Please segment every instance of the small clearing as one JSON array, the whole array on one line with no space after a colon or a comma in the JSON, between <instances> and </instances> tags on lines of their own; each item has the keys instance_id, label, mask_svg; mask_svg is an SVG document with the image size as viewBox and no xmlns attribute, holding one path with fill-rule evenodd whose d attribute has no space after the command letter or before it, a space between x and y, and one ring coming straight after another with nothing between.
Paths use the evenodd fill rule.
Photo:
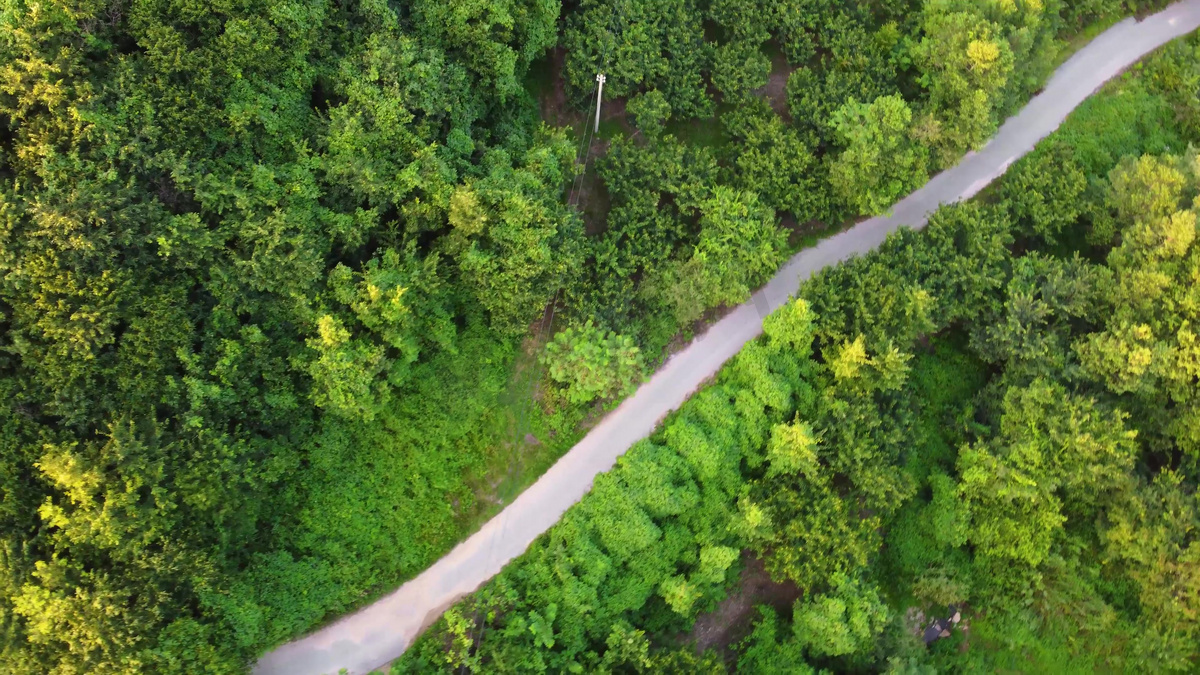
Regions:
<instances>
[{"instance_id":1,"label":"small clearing","mask_svg":"<svg viewBox=\"0 0 1200 675\"><path fill-rule=\"evenodd\" d=\"M791 118L788 110L786 89L789 76L795 70L788 62L783 52L773 42L768 44L768 53L771 59L772 65L771 71L766 85L754 92L769 101L773 110L790 124Z\"/></svg>"},{"instance_id":2,"label":"small clearing","mask_svg":"<svg viewBox=\"0 0 1200 675\"><path fill-rule=\"evenodd\" d=\"M737 584L713 611L698 617L690 634L686 637L685 642L693 643L698 653L710 649L718 650L727 661L733 657L733 646L749 635L759 615L756 609L757 605L768 605L787 616L792 605L801 595L801 591L791 582L778 583L771 579L760 559L745 551L742 558L743 568Z\"/></svg>"}]
</instances>

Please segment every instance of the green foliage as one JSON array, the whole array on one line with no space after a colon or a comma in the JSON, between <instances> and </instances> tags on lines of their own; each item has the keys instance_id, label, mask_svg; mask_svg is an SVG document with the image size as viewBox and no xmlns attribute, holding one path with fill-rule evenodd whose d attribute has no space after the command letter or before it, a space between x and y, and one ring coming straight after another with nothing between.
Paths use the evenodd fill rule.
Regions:
<instances>
[{"instance_id":1,"label":"green foliage","mask_svg":"<svg viewBox=\"0 0 1200 675\"><path fill-rule=\"evenodd\" d=\"M765 203L778 211L790 212L801 222L817 219L831 220L837 215L832 206L824 169L796 130L787 126L761 98L741 99L735 111L722 117L722 123L730 137L737 140L737 153L729 170L734 185L758 193Z\"/></svg>"},{"instance_id":2,"label":"green foliage","mask_svg":"<svg viewBox=\"0 0 1200 675\"><path fill-rule=\"evenodd\" d=\"M1095 315L1100 303L1100 291L1108 285L1108 270L1087 263L1077 256L1067 259L1047 257L1039 253L1033 253L1015 261L1002 305L991 309L986 317L972 332L971 345L985 361L1003 364L1007 381L1025 383L1039 377L1056 377L1060 373L1072 373L1078 366L1074 352L1069 348L1073 326Z\"/></svg>"},{"instance_id":3,"label":"green foliage","mask_svg":"<svg viewBox=\"0 0 1200 675\"><path fill-rule=\"evenodd\" d=\"M570 442L585 402L622 395L640 376L640 353L655 354L710 308L742 301L782 263L786 242L775 212L836 225L848 209L878 211L921 180L926 152L943 168L979 142L1043 80L1061 29L1160 4L1104 1L983 6L966 2L601 2L568 5L562 28L569 98L578 103L605 71L609 101L627 97L642 134L613 140L599 166L611 207L604 231L590 238L563 193L578 171L568 132L546 128L522 83L528 67L558 41L561 4L553 1L196 3L155 0L131 3L9 3L0 16L0 540L0 660L13 674L237 672L261 652L418 571L454 544L488 507L480 495L530 427L556 452ZM856 579L883 557L925 602L964 598L1046 616L1094 617L1060 644L1129 644L1126 663L1152 670L1180 667L1195 659L1194 491L1200 432L1196 355L1195 157L1135 158L1182 150L1198 131L1196 41L1176 44L1080 112L1050 149L1019 166L999 205L944 208L924 234L900 233L877 253L821 275L660 432L633 450L561 524L463 611L454 611L400 668L494 672L723 672L719 657L661 645L722 598L748 548L810 596L805 642L765 620L740 658L747 673L804 669L801 652L857 668L884 667L865 654L883 619L869 586L829 589L834 574ZM558 297L571 324L546 351L551 378L565 390L557 413L529 404L511 385L520 339ZM937 405L916 348L947 328L970 336L970 358L951 361L977 402ZM778 46L791 64L786 122L756 90L777 91L784 71L765 56ZM670 118L726 135L706 148L663 132ZM1075 222L1091 225L1082 258L1027 247L1081 245Z\"/></svg>"},{"instance_id":4,"label":"green foliage","mask_svg":"<svg viewBox=\"0 0 1200 675\"><path fill-rule=\"evenodd\" d=\"M1109 172L1123 157L1166 152L1171 148L1179 149L1186 146L1174 122L1175 114L1172 107L1164 97L1149 90L1143 78L1121 78L1109 85L1108 95L1093 97L1082 103L1055 136L1058 142L1070 147L1074 157L1091 182L1104 182Z\"/></svg>"},{"instance_id":5,"label":"green foliage","mask_svg":"<svg viewBox=\"0 0 1200 675\"><path fill-rule=\"evenodd\" d=\"M773 428L766 452L766 458L769 464L768 474L801 474L807 477L815 477L819 469L816 451L817 440L811 426L803 423L786 425L778 425Z\"/></svg>"},{"instance_id":6,"label":"green foliage","mask_svg":"<svg viewBox=\"0 0 1200 675\"><path fill-rule=\"evenodd\" d=\"M625 0L618 2L584 0L577 10L568 16L563 39L567 54L566 79L577 94L594 89L596 73L607 74L605 93L612 98L628 97L638 92L656 89L662 93L679 119L710 116L714 105L705 92L704 75L711 59L711 47L704 41L703 14L694 0L669 0L665 1Z\"/></svg>"},{"instance_id":7,"label":"green foliage","mask_svg":"<svg viewBox=\"0 0 1200 675\"><path fill-rule=\"evenodd\" d=\"M797 640L809 652L816 656L845 656L855 654L865 654L873 650L875 640L888 621L888 609L875 589L858 580L835 577L831 584L832 590L798 602L794 610L794 629Z\"/></svg>"},{"instance_id":8,"label":"green foliage","mask_svg":"<svg viewBox=\"0 0 1200 675\"><path fill-rule=\"evenodd\" d=\"M752 42L736 41L717 47L715 51L712 78L713 84L726 98L734 98L748 93L763 86L767 83L771 68L770 59Z\"/></svg>"},{"instance_id":9,"label":"green foliage","mask_svg":"<svg viewBox=\"0 0 1200 675\"><path fill-rule=\"evenodd\" d=\"M835 112L831 122L844 149L833 162L830 173L830 180L839 197L860 213L872 215L884 212L899 198L924 183L927 179L925 149L910 141L912 113L902 97L894 95L878 98L870 104L864 104L852 99Z\"/></svg>"},{"instance_id":10,"label":"green foliage","mask_svg":"<svg viewBox=\"0 0 1200 675\"><path fill-rule=\"evenodd\" d=\"M573 403L587 403L597 399L608 399L630 393L642 377L642 364L639 350L630 338L597 328L589 321L582 326L561 331L547 346L542 359L552 380L566 387L566 397Z\"/></svg>"},{"instance_id":11,"label":"green foliage","mask_svg":"<svg viewBox=\"0 0 1200 675\"><path fill-rule=\"evenodd\" d=\"M350 334L337 318L326 314L318 322L318 338L308 340L308 346L320 355L309 367L314 383L313 400L315 404L343 417L372 421L391 393L385 384L376 377L387 367L381 349L365 344L351 342Z\"/></svg>"},{"instance_id":12,"label":"green foliage","mask_svg":"<svg viewBox=\"0 0 1200 675\"><path fill-rule=\"evenodd\" d=\"M1194 486L1187 485L1181 475L1165 470L1150 485L1143 485L1108 512L1108 523L1102 532L1106 561L1117 563L1134 582L1142 612L1149 631L1139 636L1134 648L1141 662L1166 669L1184 670L1195 656L1195 640L1200 631L1197 611L1200 607L1200 503Z\"/></svg>"},{"instance_id":13,"label":"green foliage","mask_svg":"<svg viewBox=\"0 0 1200 675\"><path fill-rule=\"evenodd\" d=\"M1157 53L1154 58L1145 63L1139 80L1174 112L1175 127L1188 139L1200 138L1200 106L1188 92L1194 91L1200 82L1200 61L1196 54L1197 46L1194 40L1179 40L1169 44ZM1152 6L1164 4L1159 0L1141 3Z\"/></svg>"},{"instance_id":14,"label":"green foliage","mask_svg":"<svg viewBox=\"0 0 1200 675\"><path fill-rule=\"evenodd\" d=\"M770 39L770 31L773 21L769 8L762 3L756 2L742 2L738 0L714 0L709 8L709 17L718 24L735 40L757 45Z\"/></svg>"},{"instance_id":15,"label":"green foliage","mask_svg":"<svg viewBox=\"0 0 1200 675\"><path fill-rule=\"evenodd\" d=\"M657 138L660 134L664 124L671 118L671 108L663 95L658 90L653 90L631 97L627 105L627 112L634 116L638 128L650 138Z\"/></svg>"},{"instance_id":16,"label":"green foliage","mask_svg":"<svg viewBox=\"0 0 1200 675\"><path fill-rule=\"evenodd\" d=\"M739 656L737 662L737 672L755 675L811 675L817 671L804 661L803 645L796 639L784 633L782 641L778 615L772 608L760 605L757 609L760 615L751 634L739 645Z\"/></svg>"},{"instance_id":17,"label":"green foliage","mask_svg":"<svg viewBox=\"0 0 1200 675\"><path fill-rule=\"evenodd\" d=\"M904 229L883 243L876 255L857 259L822 272L801 289L801 295L809 301L818 320L817 337L823 345L835 345L864 336L869 347L884 349L912 342L950 326L954 321L971 320L996 303L995 291L1002 286L1011 264L1012 233L1006 213L974 203L943 207L933 215L922 236Z\"/></svg>"},{"instance_id":18,"label":"green foliage","mask_svg":"<svg viewBox=\"0 0 1200 675\"><path fill-rule=\"evenodd\" d=\"M1081 213L1082 197L1087 185L1087 178L1070 149L1062 145L1049 145L1038 149L1030 156L1021 160L1010 170L1003 184L1003 196L1011 202L1011 209L1018 231L1029 237L1038 237L1052 245L1062 233L1075 224Z\"/></svg>"},{"instance_id":19,"label":"green foliage","mask_svg":"<svg viewBox=\"0 0 1200 675\"><path fill-rule=\"evenodd\" d=\"M768 570L777 577L790 579L802 588L818 587L835 574L852 575L867 565L879 545L878 530L881 515L897 507L910 487L903 476L885 470L890 455L898 450L901 429L880 413L891 405L890 397L897 377L903 382L905 357L894 352L868 358L861 339L826 352L831 378L808 413L814 417L812 425L799 421L774 427L766 447L767 471L761 480L752 481L740 508L748 514L762 510L758 519L775 524L775 528L745 528L753 535L751 541L765 558Z\"/></svg>"},{"instance_id":20,"label":"green foliage","mask_svg":"<svg viewBox=\"0 0 1200 675\"><path fill-rule=\"evenodd\" d=\"M980 147L994 129L996 122L994 110L1014 68L1013 46L1003 37L1003 27L967 4L951 2L931 4L924 14L924 36L915 51L915 58L922 72L921 84L929 91L929 117L922 132L934 148L939 166L951 165L963 152Z\"/></svg>"},{"instance_id":21,"label":"green foliage","mask_svg":"<svg viewBox=\"0 0 1200 675\"><path fill-rule=\"evenodd\" d=\"M489 313L494 329L508 335L522 335L544 305L548 293L562 287L579 268L579 238L582 233L576 214L565 207L559 198L561 187L569 176L568 167L573 161L573 149L565 134L560 131L548 135L529 152L522 166L512 166L505 151L499 150L483 158L489 174L464 188L475 193L457 217L450 220L451 232L447 237L446 248L458 263L462 284Z\"/></svg>"},{"instance_id":22,"label":"green foliage","mask_svg":"<svg viewBox=\"0 0 1200 675\"><path fill-rule=\"evenodd\" d=\"M811 14L802 20L824 19L793 33L796 43L785 42L785 51L791 52L788 59L800 65L789 77L787 84L788 109L794 121L801 129L814 134L826 144L837 138L833 121L834 113L852 100L869 102L896 93L898 89L899 63L896 52L899 47L894 25L872 28L870 17L828 6L824 16ZM811 32L818 32L823 53L817 62L808 64L809 58L794 52L807 52L816 46L806 36ZM778 7L781 15L798 9L785 5ZM789 16L785 21L795 21Z\"/></svg>"},{"instance_id":23,"label":"green foliage","mask_svg":"<svg viewBox=\"0 0 1200 675\"><path fill-rule=\"evenodd\" d=\"M1103 384L1110 392L1131 398L1130 409L1144 424L1147 442L1156 446L1177 447L1195 461L1200 455L1200 399L1197 395L1197 361L1200 349L1192 327L1199 318L1194 311L1200 265L1200 240L1192 196L1197 185L1194 158L1190 152L1188 158L1144 158L1123 162L1111 175L1112 186L1108 201L1116 215L1122 242L1108 254L1108 265L1115 277L1102 291L1104 316L1101 330L1080 339L1074 346L1088 378Z\"/></svg>"},{"instance_id":24,"label":"green foliage","mask_svg":"<svg viewBox=\"0 0 1200 675\"><path fill-rule=\"evenodd\" d=\"M724 187L719 187L700 205L699 240L690 257L670 265L654 281L649 292L671 311L679 324L685 325L699 318L707 309L722 305L735 305L748 299L752 290L767 279L782 261L786 245L785 236L776 225L773 211L759 202L754 192L740 192Z\"/></svg>"},{"instance_id":25,"label":"green foliage","mask_svg":"<svg viewBox=\"0 0 1200 675\"><path fill-rule=\"evenodd\" d=\"M1135 432L1125 430L1122 414L1106 415L1096 409L1095 402L1070 396L1062 387L1039 380L1026 389L1009 389L1004 399L1000 430L991 447L966 447L960 455L961 492L972 515L971 540L983 556L995 556L1036 567L1048 556L1055 534L1071 514L1087 521L1110 492L1121 487L1136 458Z\"/></svg>"},{"instance_id":26,"label":"green foliage","mask_svg":"<svg viewBox=\"0 0 1200 675\"><path fill-rule=\"evenodd\" d=\"M592 242L592 263L588 267L588 274L567 290L568 306L580 323L592 317L622 333L641 336L647 333L644 316L658 316L662 309L653 302L653 293L639 292L644 277L649 277L695 245L696 238L692 224L699 219L701 206L716 182L718 167L712 153L705 149L686 146L669 133L640 146L632 139L619 137L612 142L606 155L596 165L613 198L604 234ZM670 320L659 348L674 335L679 325ZM652 345L643 345L647 354L657 351ZM649 104L656 98L651 93L643 100Z\"/></svg>"},{"instance_id":27,"label":"green foliage","mask_svg":"<svg viewBox=\"0 0 1200 675\"><path fill-rule=\"evenodd\" d=\"M760 201L801 227L816 230L861 213L878 213L990 134L999 118L1041 85L1058 48L1059 6L1026 5L992 10L963 3L890 2L852 5L797 0L782 3L718 2L705 7L688 4L586 3L566 19L567 75L579 96L593 88L593 75L603 69L609 76L608 95L625 97L642 133L612 145L600 168L611 207L592 259L595 265L569 294L577 322L591 317L636 338L647 353L655 353L715 302L720 276L690 255L700 233L698 203L717 184L757 194ZM721 105L682 103L684 89L699 93L708 81L722 94ZM779 80L786 76L789 120L778 109ZM766 58L778 44L790 66ZM670 117L674 136L664 138L659 122Z\"/></svg>"}]
</instances>

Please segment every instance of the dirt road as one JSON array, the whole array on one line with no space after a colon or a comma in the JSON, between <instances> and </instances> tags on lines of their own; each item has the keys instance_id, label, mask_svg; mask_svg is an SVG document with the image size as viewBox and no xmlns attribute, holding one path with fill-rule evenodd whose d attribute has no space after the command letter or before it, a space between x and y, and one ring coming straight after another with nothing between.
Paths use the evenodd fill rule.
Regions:
<instances>
[{"instance_id":1,"label":"dirt road","mask_svg":"<svg viewBox=\"0 0 1200 675\"><path fill-rule=\"evenodd\" d=\"M902 226L920 227L938 206L974 196L1061 124L1068 114L1105 82L1159 46L1200 26L1200 0L1185 0L1142 21L1126 20L1112 27L1077 53L1056 72L1042 93L1005 124L990 143L897 204L890 215L871 219L794 256L764 288L676 355L508 507L427 570L382 599L318 631L264 655L252 671L257 675L332 675L344 668L352 675L360 675L390 662L402 653L423 628L459 598L481 586L550 527L590 489L594 475L607 470L636 441L648 435L662 417L675 408L761 330L763 317L794 294L799 284L819 270L875 248L890 232Z\"/></svg>"}]
</instances>

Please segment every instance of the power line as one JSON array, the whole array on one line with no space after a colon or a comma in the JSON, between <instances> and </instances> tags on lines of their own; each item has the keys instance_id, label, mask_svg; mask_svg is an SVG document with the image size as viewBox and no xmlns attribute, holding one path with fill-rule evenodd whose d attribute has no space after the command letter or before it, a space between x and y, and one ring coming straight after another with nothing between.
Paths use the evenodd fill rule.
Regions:
<instances>
[{"instance_id":1,"label":"power line","mask_svg":"<svg viewBox=\"0 0 1200 675\"><path fill-rule=\"evenodd\" d=\"M557 290L550 304L550 310L547 314L545 311L535 340L535 344L540 343L547 326L547 315L549 318L549 325L552 332L553 318L556 305L560 290ZM517 433L519 443L523 441L523 437L520 437L522 432L526 429L527 419L526 410L522 408L519 419ZM530 392L531 399L542 374L540 361L534 368L533 388Z\"/></svg>"},{"instance_id":2,"label":"power line","mask_svg":"<svg viewBox=\"0 0 1200 675\"><path fill-rule=\"evenodd\" d=\"M578 206L586 176L586 169L591 153L591 144L594 137L592 133L585 131L584 141L587 148L583 153L582 161L577 160L576 164L579 168L576 176L573 182L572 190L568 197L568 204L572 206Z\"/></svg>"},{"instance_id":3,"label":"power line","mask_svg":"<svg viewBox=\"0 0 1200 675\"><path fill-rule=\"evenodd\" d=\"M586 172L592 153L592 142L599 129L603 87L606 77L600 72L597 76L598 86L590 96L585 110L590 111L592 100L596 102L596 116L594 125L587 125L585 115L580 147L576 154L576 165L580 164L579 157L583 156L582 166L572 181L572 187L568 195L568 204L578 207L578 199L581 194ZM548 323L552 332L557 301L562 289L557 289L549 307L549 312L544 314L534 343L540 343ZM477 654L486 622L486 615L482 620L476 619L472 628L473 636L471 646ZM522 408L518 422L516 443L523 443L524 439L521 435L525 429L528 421L526 409ZM532 397L543 374L540 359L534 368L533 389L530 393ZM603 69L607 72L611 53L611 44L606 44ZM609 15L609 31L612 35L612 21L614 14ZM623 22L625 5L621 3L621 19ZM464 662L458 672L463 672L468 664ZM479 616L477 607L475 615Z\"/></svg>"},{"instance_id":4,"label":"power line","mask_svg":"<svg viewBox=\"0 0 1200 675\"><path fill-rule=\"evenodd\" d=\"M579 159L586 152L590 154L590 144L592 136L589 132L590 127L585 122L582 132L580 145L576 155L575 163L577 166L581 163ZM573 179L571 189L568 195L568 204L576 205L579 191L582 189L583 175L583 171L581 169ZM596 97L596 92L594 91L588 100L588 104L586 109L590 109L592 100ZM582 163L586 168L586 156Z\"/></svg>"},{"instance_id":5,"label":"power line","mask_svg":"<svg viewBox=\"0 0 1200 675\"><path fill-rule=\"evenodd\" d=\"M601 72L597 74L598 85L589 99L585 110L589 111L594 97L596 105L596 119L595 124L585 126L583 136L584 143L577 155L576 163L579 164L578 157L583 154L582 168L573 183L569 196L568 203L577 206L582 189L583 182L592 151L591 142L598 131L603 88L609 68L616 35L620 33L625 19L627 4L623 1L614 4L618 11L609 13L607 31L614 39L604 41ZM614 31L614 20L616 24Z\"/></svg>"}]
</instances>

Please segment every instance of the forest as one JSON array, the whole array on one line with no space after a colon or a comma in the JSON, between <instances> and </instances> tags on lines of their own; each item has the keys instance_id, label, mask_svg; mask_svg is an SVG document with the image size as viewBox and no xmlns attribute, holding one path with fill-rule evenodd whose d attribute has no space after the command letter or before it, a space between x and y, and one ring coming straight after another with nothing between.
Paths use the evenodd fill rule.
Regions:
<instances>
[{"instance_id":1,"label":"forest","mask_svg":"<svg viewBox=\"0 0 1200 675\"><path fill-rule=\"evenodd\" d=\"M277 0L5 0L0 7L0 673L26 675L243 673L262 652L370 600L426 567L529 483L671 352L772 275L790 253L890 204L985 141L1081 42L1118 18L1164 7L1165 0ZM925 234L901 233L877 253L815 279L718 378L630 455L530 553L441 622L396 670L760 672L1002 667L1031 653L1048 668L1185 669L1196 662L1200 589L1196 456L1200 449L1196 226L1199 55L1193 42L1177 44L1081 110L1076 119L979 202L943 210ZM739 643L697 653L680 639L754 565L803 594L787 611L767 609ZM911 648L897 607L968 607L972 650ZM607 73L600 133L589 131L597 71Z\"/></svg>"},{"instance_id":2,"label":"forest","mask_svg":"<svg viewBox=\"0 0 1200 675\"><path fill-rule=\"evenodd\" d=\"M902 229L871 254L829 269L801 287L798 297L764 321L764 337L747 345L711 384L626 455L563 520L484 589L454 608L390 672L816 673L869 672L912 675L942 672L1193 672L1200 659L1200 310L1200 155L1192 143L1200 139L1200 36L1172 43L1082 106L1067 123L976 200L939 209L923 232ZM738 594L760 599L747 624L706 643L703 628ZM944 635L927 646L921 635L930 617L955 615ZM769 576L768 593L753 595L741 581L758 569Z\"/></svg>"}]
</instances>

